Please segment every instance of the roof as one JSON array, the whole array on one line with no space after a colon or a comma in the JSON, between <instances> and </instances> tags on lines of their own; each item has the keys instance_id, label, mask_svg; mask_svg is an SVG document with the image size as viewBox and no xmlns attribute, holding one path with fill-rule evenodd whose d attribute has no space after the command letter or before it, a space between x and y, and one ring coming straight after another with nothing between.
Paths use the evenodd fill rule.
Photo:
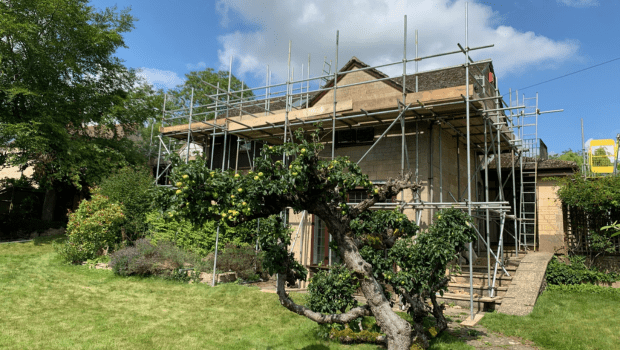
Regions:
<instances>
[{"instance_id":1,"label":"roof","mask_svg":"<svg viewBox=\"0 0 620 350\"><path fill-rule=\"evenodd\" d=\"M450 68L424 72L417 74L418 78L418 91L424 91L440 89L465 85L464 78L464 66L457 66ZM494 71L491 61L471 65L470 72L470 84L474 84L475 79L472 77L479 75L487 75L491 71L494 75ZM405 82L407 90L411 92L415 91L415 78L416 74L410 74L405 77ZM402 88L402 83L403 79L402 76L391 79L392 81L396 83Z\"/></svg>"},{"instance_id":2,"label":"roof","mask_svg":"<svg viewBox=\"0 0 620 350\"><path fill-rule=\"evenodd\" d=\"M464 80L463 64L450 68L418 73L418 91L428 91L465 85ZM473 76L482 74L483 76L489 72L495 73L491 61L472 65L472 70L470 78L470 84L474 84L474 80ZM370 68L371 67L359 59L354 55L338 72L354 71L356 69ZM405 75L406 92L416 92L416 74ZM403 77L402 76L382 81L402 92L403 81ZM374 68L364 70L370 75L377 79L384 79L390 76ZM314 104L327 92L324 91L311 98L310 105ZM333 86L334 79L330 79L323 88L328 88ZM339 75L338 80L342 79L345 75Z\"/></svg>"},{"instance_id":3,"label":"roof","mask_svg":"<svg viewBox=\"0 0 620 350\"><path fill-rule=\"evenodd\" d=\"M575 171L579 169L575 161L568 161L557 159L546 159L544 160L538 160L538 164L537 168L540 170L550 169L562 169L566 170ZM510 154L502 154L501 159L501 168L507 169L512 167L512 158ZM530 157L524 157L523 159L526 164L524 169L533 169L534 158ZM496 162L492 160L488 167L491 169L496 169ZM515 167L519 167L520 163L517 157L515 157Z\"/></svg>"}]
</instances>

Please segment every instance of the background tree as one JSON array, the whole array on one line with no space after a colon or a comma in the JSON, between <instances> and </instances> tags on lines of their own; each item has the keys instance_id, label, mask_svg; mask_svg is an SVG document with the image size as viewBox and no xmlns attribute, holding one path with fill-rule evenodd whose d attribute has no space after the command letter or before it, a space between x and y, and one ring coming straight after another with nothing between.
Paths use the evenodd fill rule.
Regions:
<instances>
[{"instance_id":1,"label":"background tree","mask_svg":"<svg viewBox=\"0 0 620 350\"><path fill-rule=\"evenodd\" d=\"M123 137L133 133L149 117L153 116L154 110L147 97L153 93L149 86L139 82L134 71L126 68L114 54L119 47L126 47L122 34L131 31L135 19L129 14L129 9L118 11L115 7L98 11L88 5L86 0L8 0L0 2L0 142L5 148L0 161L0 166L35 166L35 178L40 185L48 189L44 214L50 220L50 209L54 207L56 190L68 187L78 189L100 179L111 170L127 164L144 162L131 141Z\"/></svg>"},{"instance_id":2,"label":"background tree","mask_svg":"<svg viewBox=\"0 0 620 350\"><path fill-rule=\"evenodd\" d=\"M167 114L167 118L178 116L185 116L185 118L181 118L174 120L168 120L167 123L172 124L180 124L187 123L187 118L192 98L192 88L193 90L193 105L194 113L199 113L206 112L208 106L211 106L210 111L213 111L213 105L215 100L209 97L217 93L217 87L219 82L220 92L219 101L221 102L220 107L224 109L227 98L226 92L228 91L229 73L224 71L216 71L210 67L200 71L191 71L185 75L185 83L167 91L159 90L158 95L166 94L166 111L177 111ZM233 74L230 78L231 84L231 91L237 91L248 87L244 84L236 77ZM241 93L231 93L230 100L240 99L242 96L244 101L252 100L254 95L252 91L248 91ZM198 120L209 120L214 118L214 113L208 113L200 116ZM231 102L231 109L235 113L239 113L235 106L239 106L238 102ZM163 106L163 97L160 100Z\"/></svg>"},{"instance_id":3,"label":"background tree","mask_svg":"<svg viewBox=\"0 0 620 350\"><path fill-rule=\"evenodd\" d=\"M431 315L435 317L434 336L448 326L435 297L436 292L445 290L448 280L445 275L446 266L475 236L470 217L458 210L441 211L436 217L435 223L428 232L418 232L418 226L399 211L370 211L371 206L394 196L405 190L418 190L421 186L410 182L411 174L407 174L379 186L374 185L355 163L350 162L347 157L339 157L331 161L320 159L318 155L322 148L317 131L308 140L297 131L298 144L290 143L262 148L262 157L255 158L254 171L242 175L231 172L211 171L206 163L201 160L178 164L174 169L172 177L176 188L172 189L172 204L167 212L169 218L184 217L199 225L208 220L217 220L233 226L259 218L276 215L289 206L298 212L304 210L321 218L325 223L333 239L333 247L345 265L356 278L367 301L367 305L353 307L346 312L325 314L298 304L291 300L285 291L285 283L292 284L306 276L306 272L289 251L291 236L287 230L276 230L258 237L265 254L264 266L278 275L277 293L283 306L320 324L346 324L363 316L375 316L378 325L386 335L388 349L409 349L414 341L422 346L428 346L428 336L422 321L425 316ZM407 310L413 318L413 326L395 313L387 289L388 285L408 302ZM355 206L347 205L347 192L360 188L366 189L370 197ZM430 297L432 308L424 301ZM290 161L271 161L284 158Z\"/></svg>"},{"instance_id":4,"label":"background tree","mask_svg":"<svg viewBox=\"0 0 620 350\"><path fill-rule=\"evenodd\" d=\"M572 149L568 149L559 154L550 155L549 158L552 159L556 159L568 161L575 161L580 170L583 163L583 157L581 153L581 151L577 152L573 151Z\"/></svg>"}]
</instances>

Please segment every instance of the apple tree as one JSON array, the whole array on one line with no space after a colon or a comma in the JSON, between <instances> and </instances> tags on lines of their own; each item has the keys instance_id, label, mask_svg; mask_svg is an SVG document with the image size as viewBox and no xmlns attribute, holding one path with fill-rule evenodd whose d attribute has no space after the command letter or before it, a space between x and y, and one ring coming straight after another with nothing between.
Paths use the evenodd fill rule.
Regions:
<instances>
[{"instance_id":1,"label":"apple tree","mask_svg":"<svg viewBox=\"0 0 620 350\"><path fill-rule=\"evenodd\" d=\"M432 226L424 232L400 210L379 211L369 210L377 203L392 198L406 190L417 191L421 186L411 181L412 174L404 174L381 185L373 184L357 165L345 157L326 160L319 157L322 146L318 141L319 131L307 136L298 131L296 137L298 142L263 147L261 156L255 159L254 170L244 174L236 174L231 171L209 170L207 162L197 161L177 165L173 171L174 185L173 204L166 214L170 217L181 216L198 223L215 219L232 227L259 218L273 217L289 206L296 212L304 210L321 218L325 223L333 239L333 247L348 271L356 280L367 301L366 305L337 308L337 312L320 312L294 302L285 291L285 283L291 284L306 277L306 270L287 249L290 244L290 235L287 230L276 229L259 237L269 272L278 274L277 293L283 306L320 324L347 324L363 316L374 316L389 349L410 349L413 343L427 348L429 338L444 330L447 325L441 307L436 300L436 293L445 290L448 280L445 275L446 265L475 237L470 217L455 208L438 212ZM414 321L409 323L392 311L393 301L391 292L406 300L407 311ZM347 205L347 192L362 189L368 192L368 198L355 205ZM429 316L435 319L435 326L430 330L423 328L423 319Z\"/></svg>"}]
</instances>

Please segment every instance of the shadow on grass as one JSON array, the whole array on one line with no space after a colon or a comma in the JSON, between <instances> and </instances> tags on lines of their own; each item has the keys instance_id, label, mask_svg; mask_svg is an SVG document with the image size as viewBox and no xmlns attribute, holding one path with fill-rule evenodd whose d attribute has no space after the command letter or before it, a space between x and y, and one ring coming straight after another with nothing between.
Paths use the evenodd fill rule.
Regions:
<instances>
[{"instance_id":1,"label":"shadow on grass","mask_svg":"<svg viewBox=\"0 0 620 350\"><path fill-rule=\"evenodd\" d=\"M431 340L429 350L435 350L452 349L450 350L459 349L474 349L465 343L463 338L447 330L443 332L438 337ZM480 332L478 335L482 335Z\"/></svg>"},{"instance_id":2,"label":"shadow on grass","mask_svg":"<svg viewBox=\"0 0 620 350\"><path fill-rule=\"evenodd\" d=\"M301 350L329 350L329 347L325 346L326 345L315 344L313 345L311 345L301 348Z\"/></svg>"}]
</instances>

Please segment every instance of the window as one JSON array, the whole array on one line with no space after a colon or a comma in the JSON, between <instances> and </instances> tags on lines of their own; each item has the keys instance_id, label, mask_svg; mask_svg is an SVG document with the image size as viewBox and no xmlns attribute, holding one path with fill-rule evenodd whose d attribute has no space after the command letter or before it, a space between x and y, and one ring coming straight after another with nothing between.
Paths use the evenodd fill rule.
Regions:
<instances>
[{"instance_id":1,"label":"window","mask_svg":"<svg viewBox=\"0 0 620 350\"><path fill-rule=\"evenodd\" d=\"M314 215L313 216L313 233L312 264L318 265L320 263L323 265L329 265L329 253L330 251L329 246L330 236L328 232L327 228L325 224L321 219ZM335 252L331 251L331 256L332 264L340 263L340 258Z\"/></svg>"},{"instance_id":2,"label":"window","mask_svg":"<svg viewBox=\"0 0 620 350\"><path fill-rule=\"evenodd\" d=\"M348 203L361 203L361 202L369 197L368 192L364 190L353 190L348 192Z\"/></svg>"},{"instance_id":3,"label":"window","mask_svg":"<svg viewBox=\"0 0 620 350\"><path fill-rule=\"evenodd\" d=\"M356 189L358 190L353 190L348 192L348 198L347 202L350 203L360 203L366 199L369 198L369 194L370 193L365 190L361 189ZM396 196L392 198L385 201L381 201L381 203L392 203L397 202Z\"/></svg>"},{"instance_id":4,"label":"window","mask_svg":"<svg viewBox=\"0 0 620 350\"><path fill-rule=\"evenodd\" d=\"M366 128L346 129L336 131L336 147L356 146L357 145L371 144L374 140L374 127L364 127Z\"/></svg>"}]
</instances>

